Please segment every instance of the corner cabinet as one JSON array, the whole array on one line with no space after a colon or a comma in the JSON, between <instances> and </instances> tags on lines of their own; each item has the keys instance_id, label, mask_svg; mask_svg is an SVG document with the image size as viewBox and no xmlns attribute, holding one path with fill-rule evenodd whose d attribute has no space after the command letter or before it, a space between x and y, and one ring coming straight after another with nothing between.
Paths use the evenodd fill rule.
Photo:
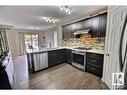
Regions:
<instances>
[{"instance_id":1,"label":"corner cabinet","mask_svg":"<svg viewBox=\"0 0 127 95\"><path fill-rule=\"evenodd\" d=\"M60 50L56 50L48 51L48 63L49 67L62 63L66 62L65 61L66 55L65 54L65 50L63 49L58 49Z\"/></svg>"},{"instance_id":2,"label":"corner cabinet","mask_svg":"<svg viewBox=\"0 0 127 95\"><path fill-rule=\"evenodd\" d=\"M115 7L111 6L113 7L108 7L108 13L107 22L108 20L107 24L106 39L105 49L104 60L104 64L103 75L102 79L107 85L110 89L116 89L121 87L113 85L112 86L113 73L118 73L122 72L120 70L119 56L119 52L120 40L122 31L123 23L125 19L125 17L127 13L127 7Z\"/></svg>"}]
</instances>

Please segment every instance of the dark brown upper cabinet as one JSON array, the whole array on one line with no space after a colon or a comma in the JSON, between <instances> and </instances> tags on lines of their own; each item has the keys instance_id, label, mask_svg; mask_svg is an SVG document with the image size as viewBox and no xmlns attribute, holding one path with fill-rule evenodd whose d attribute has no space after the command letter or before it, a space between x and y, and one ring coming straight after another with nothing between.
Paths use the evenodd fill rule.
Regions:
<instances>
[{"instance_id":1,"label":"dark brown upper cabinet","mask_svg":"<svg viewBox=\"0 0 127 95\"><path fill-rule=\"evenodd\" d=\"M83 29L91 29L91 20L92 19L88 18L84 20L83 21Z\"/></svg>"},{"instance_id":2,"label":"dark brown upper cabinet","mask_svg":"<svg viewBox=\"0 0 127 95\"><path fill-rule=\"evenodd\" d=\"M83 28L83 21L77 21L79 22L74 23L76 27L76 30L74 31L78 30L82 30Z\"/></svg>"},{"instance_id":3,"label":"dark brown upper cabinet","mask_svg":"<svg viewBox=\"0 0 127 95\"><path fill-rule=\"evenodd\" d=\"M106 31L107 16L107 13L104 13L93 17L87 18L83 20L77 22L64 26L63 26L62 30L63 28L63 39L71 38L75 38L76 36L74 34L75 31L86 29L90 29L91 36L94 37L105 37Z\"/></svg>"},{"instance_id":4,"label":"dark brown upper cabinet","mask_svg":"<svg viewBox=\"0 0 127 95\"><path fill-rule=\"evenodd\" d=\"M104 14L101 14L97 16L91 18L91 33L92 37L105 37L106 33L106 29L107 19L107 13L102 13Z\"/></svg>"},{"instance_id":5,"label":"dark brown upper cabinet","mask_svg":"<svg viewBox=\"0 0 127 95\"><path fill-rule=\"evenodd\" d=\"M92 37L97 37L99 33L99 17L97 16L93 17L91 19L91 26L92 24L91 29L91 33Z\"/></svg>"},{"instance_id":6,"label":"dark brown upper cabinet","mask_svg":"<svg viewBox=\"0 0 127 95\"><path fill-rule=\"evenodd\" d=\"M100 15L99 16L99 22L100 20L99 25L99 35L97 36L101 37L105 37L106 33L106 29L107 21L107 13L105 13Z\"/></svg>"},{"instance_id":7,"label":"dark brown upper cabinet","mask_svg":"<svg viewBox=\"0 0 127 95\"><path fill-rule=\"evenodd\" d=\"M64 26L63 29L63 38L71 38L71 29L70 25L66 25L68 26Z\"/></svg>"}]
</instances>

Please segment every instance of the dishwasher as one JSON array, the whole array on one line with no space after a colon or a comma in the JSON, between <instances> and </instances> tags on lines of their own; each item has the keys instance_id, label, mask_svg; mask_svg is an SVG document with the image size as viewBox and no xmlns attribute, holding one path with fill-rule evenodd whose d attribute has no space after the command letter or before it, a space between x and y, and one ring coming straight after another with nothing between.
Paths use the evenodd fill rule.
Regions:
<instances>
[{"instance_id":1,"label":"dishwasher","mask_svg":"<svg viewBox=\"0 0 127 95\"><path fill-rule=\"evenodd\" d=\"M46 51L42 52L39 52L27 54L28 66L29 72L32 73L33 73L40 70L44 69L48 67L48 55Z\"/></svg>"}]
</instances>

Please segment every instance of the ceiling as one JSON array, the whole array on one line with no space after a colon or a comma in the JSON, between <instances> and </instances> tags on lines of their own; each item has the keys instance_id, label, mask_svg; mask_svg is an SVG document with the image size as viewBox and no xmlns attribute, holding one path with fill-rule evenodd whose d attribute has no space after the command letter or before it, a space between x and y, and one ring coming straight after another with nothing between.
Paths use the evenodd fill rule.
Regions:
<instances>
[{"instance_id":1,"label":"ceiling","mask_svg":"<svg viewBox=\"0 0 127 95\"><path fill-rule=\"evenodd\" d=\"M55 26L55 24L53 24L46 22L41 18L44 16L53 17L59 20L59 21L63 21L77 17L81 17L79 16L90 14L88 13L93 12L99 10L100 10L106 7L107 6L70 6L71 9L72 7L72 13L70 15L65 13L61 11L60 10L60 6L0 6L0 24L8 25L12 25L13 26L16 28L25 29L35 29L44 31L45 30L51 28Z\"/></svg>"}]
</instances>

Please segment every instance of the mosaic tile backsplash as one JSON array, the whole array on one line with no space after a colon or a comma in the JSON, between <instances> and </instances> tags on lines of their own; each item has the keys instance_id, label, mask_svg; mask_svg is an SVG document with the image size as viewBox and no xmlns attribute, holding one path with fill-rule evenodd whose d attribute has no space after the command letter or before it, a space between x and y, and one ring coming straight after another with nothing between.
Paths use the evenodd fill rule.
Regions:
<instances>
[{"instance_id":1,"label":"mosaic tile backsplash","mask_svg":"<svg viewBox=\"0 0 127 95\"><path fill-rule=\"evenodd\" d=\"M94 37L94 38L90 36L92 35L81 35L80 38L75 38L63 40L63 47L84 47L89 48L89 47L93 49L97 49L104 50L105 42L105 38L103 37Z\"/></svg>"}]
</instances>

